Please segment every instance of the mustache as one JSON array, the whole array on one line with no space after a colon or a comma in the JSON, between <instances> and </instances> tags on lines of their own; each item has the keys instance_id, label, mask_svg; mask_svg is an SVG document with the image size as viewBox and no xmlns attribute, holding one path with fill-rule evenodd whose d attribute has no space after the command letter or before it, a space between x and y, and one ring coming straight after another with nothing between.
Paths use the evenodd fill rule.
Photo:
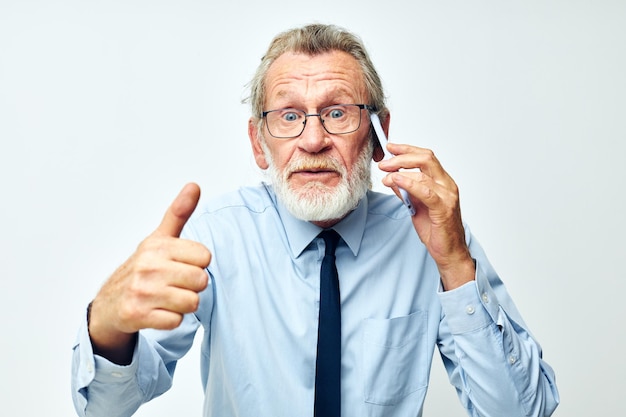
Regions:
<instances>
[{"instance_id":1,"label":"mustache","mask_svg":"<svg viewBox=\"0 0 626 417\"><path fill-rule=\"evenodd\" d=\"M345 167L335 158L331 156L325 156L303 155L291 160L285 168L285 175L288 176L295 172L302 171L322 171L320 170L329 171L334 171L339 173L343 176L346 171Z\"/></svg>"}]
</instances>

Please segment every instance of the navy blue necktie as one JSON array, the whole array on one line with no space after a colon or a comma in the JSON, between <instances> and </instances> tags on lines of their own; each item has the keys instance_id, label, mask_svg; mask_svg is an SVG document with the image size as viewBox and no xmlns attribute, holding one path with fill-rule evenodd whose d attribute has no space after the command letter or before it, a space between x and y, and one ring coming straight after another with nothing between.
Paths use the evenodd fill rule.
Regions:
<instances>
[{"instance_id":1,"label":"navy blue necktie","mask_svg":"<svg viewBox=\"0 0 626 417\"><path fill-rule=\"evenodd\" d=\"M322 262L320 276L320 303L316 371L314 417L340 417L341 403L340 399L341 357L341 320L340 297L338 274L335 263L335 250L340 236L333 230L325 230L319 236L325 240L325 255Z\"/></svg>"}]
</instances>

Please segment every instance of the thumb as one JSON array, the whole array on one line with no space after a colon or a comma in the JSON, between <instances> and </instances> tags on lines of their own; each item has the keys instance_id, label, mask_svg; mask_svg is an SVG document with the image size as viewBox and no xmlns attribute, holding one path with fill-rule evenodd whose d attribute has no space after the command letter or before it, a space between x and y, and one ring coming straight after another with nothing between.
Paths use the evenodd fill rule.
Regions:
<instances>
[{"instance_id":1,"label":"thumb","mask_svg":"<svg viewBox=\"0 0 626 417\"><path fill-rule=\"evenodd\" d=\"M181 191L174 200L166 212L160 224L154 233L174 237L179 237L184 226L197 206L200 196L200 189L198 185L194 183L188 183Z\"/></svg>"}]
</instances>

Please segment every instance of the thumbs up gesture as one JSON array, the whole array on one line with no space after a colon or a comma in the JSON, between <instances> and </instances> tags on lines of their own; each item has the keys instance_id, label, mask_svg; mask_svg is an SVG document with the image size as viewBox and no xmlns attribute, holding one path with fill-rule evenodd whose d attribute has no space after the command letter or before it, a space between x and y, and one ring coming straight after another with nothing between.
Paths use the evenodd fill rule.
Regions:
<instances>
[{"instance_id":1,"label":"thumbs up gesture","mask_svg":"<svg viewBox=\"0 0 626 417\"><path fill-rule=\"evenodd\" d=\"M195 184L187 184L171 204L157 229L140 244L134 254L122 265L118 268L102 287L93 301L89 321L89 332L95 352L119 364L130 363L136 332L142 328L172 329L180 325L184 314L196 311L199 305L199 294L208 284L208 276L205 270L211 259L211 252L200 243L179 238L181 231L196 207L200 196L200 188Z\"/></svg>"}]
</instances>

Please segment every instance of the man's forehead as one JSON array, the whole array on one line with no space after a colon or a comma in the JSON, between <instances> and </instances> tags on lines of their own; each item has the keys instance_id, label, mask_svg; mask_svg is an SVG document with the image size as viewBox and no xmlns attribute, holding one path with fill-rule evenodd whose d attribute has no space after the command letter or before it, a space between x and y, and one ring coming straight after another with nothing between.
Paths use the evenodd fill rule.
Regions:
<instances>
[{"instance_id":1,"label":"man's forehead","mask_svg":"<svg viewBox=\"0 0 626 417\"><path fill-rule=\"evenodd\" d=\"M346 52L338 50L332 50L327 52L312 54L288 51L278 56L269 67L268 74L278 71L297 71L307 75L313 75L327 67L358 72L361 73L361 68L357 60L351 55Z\"/></svg>"},{"instance_id":2,"label":"man's forehead","mask_svg":"<svg viewBox=\"0 0 626 417\"><path fill-rule=\"evenodd\" d=\"M304 91L323 90L324 95L346 96L351 97L360 96L366 93L362 70L357 60L349 54L342 51L332 51L314 55L300 53L286 52L278 57L269 68L266 78L266 93L273 98L288 98L300 94Z\"/></svg>"},{"instance_id":3,"label":"man's forehead","mask_svg":"<svg viewBox=\"0 0 626 417\"><path fill-rule=\"evenodd\" d=\"M324 95L330 97L341 97L345 96L350 97L354 95L354 89L345 88L344 86L338 85L324 90ZM273 92L273 97L281 99L284 98L284 99L297 98L301 94L293 89L288 87L289 86L284 86L284 88L278 89Z\"/></svg>"}]
</instances>

